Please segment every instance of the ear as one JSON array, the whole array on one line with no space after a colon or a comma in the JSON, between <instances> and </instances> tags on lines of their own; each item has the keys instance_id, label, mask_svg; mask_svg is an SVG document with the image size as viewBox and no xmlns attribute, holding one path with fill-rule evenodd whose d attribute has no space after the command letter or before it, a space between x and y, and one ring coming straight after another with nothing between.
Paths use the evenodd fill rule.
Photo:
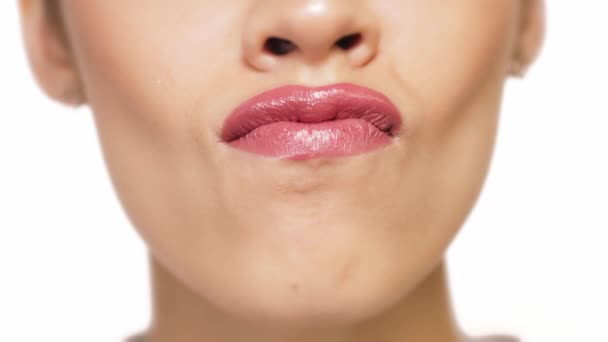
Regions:
<instances>
[{"instance_id":1,"label":"ear","mask_svg":"<svg viewBox=\"0 0 608 342\"><path fill-rule=\"evenodd\" d=\"M76 107L86 103L85 93L79 76L77 67L69 46L67 37L64 33L59 16L51 10L51 6L58 6L59 2L51 4L48 2L57 0L19 0L19 6L21 21L21 27L26 51L33 74L38 84L47 96L66 105Z\"/></svg>"},{"instance_id":2,"label":"ear","mask_svg":"<svg viewBox=\"0 0 608 342\"><path fill-rule=\"evenodd\" d=\"M521 0L520 17L513 53L512 62L509 71L510 74L517 77L522 77L533 63L536 59L540 52L544 41L545 33L545 5L544 0Z\"/></svg>"}]
</instances>

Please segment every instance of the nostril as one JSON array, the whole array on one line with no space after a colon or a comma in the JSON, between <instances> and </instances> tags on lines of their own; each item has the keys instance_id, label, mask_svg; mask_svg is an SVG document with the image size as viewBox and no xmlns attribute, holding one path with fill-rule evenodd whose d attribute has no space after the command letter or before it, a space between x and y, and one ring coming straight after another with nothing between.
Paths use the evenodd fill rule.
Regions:
<instances>
[{"instance_id":1,"label":"nostril","mask_svg":"<svg viewBox=\"0 0 608 342\"><path fill-rule=\"evenodd\" d=\"M362 35L359 33L355 33L343 37L337 41L336 40L336 45L345 50L349 49L357 45L362 39Z\"/></svg>"},{"instance_id":2,"label":"nostril","mask_svg":"<svg viewBox=\"0 0 608 342\"><path fill-rule=\"evenodd\" d=\"M292 51L296 48L295 44L294 44L288 40L275 37L272 37L267 39L264 45L264 49L269 52L273 54L279 55L283 55L287 54Z\"/></svg>"}]
</instances>

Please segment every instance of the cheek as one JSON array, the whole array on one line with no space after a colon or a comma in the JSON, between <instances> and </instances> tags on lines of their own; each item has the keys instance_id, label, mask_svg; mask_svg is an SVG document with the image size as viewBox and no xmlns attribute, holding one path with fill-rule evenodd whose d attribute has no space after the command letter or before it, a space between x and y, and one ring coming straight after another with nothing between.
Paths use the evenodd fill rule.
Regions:
<instances>
[{"instance_id":1,"label":"cheek","mask_svg":"<svg viewBox=\"0 0 608 342\"><path fill-rule=\"evenodd\" d=\"M232 80L239 80L238 57L238 35L231 28L239 13L236 9L222 9L223 15L213 15L218 9L207 8L199 2L185 1L167 11L168 3L164 1L151 1L142 12L135 1L98 1L84 2L66 0L66 16L86 90L89 103L94 112L94 117L106 161L118 194L134 224L151 242L175 235L170 229L175 226L186 227L201 219L220 222L225 214L215 199L219 198L214 180L218 178L221 168L207 149L200 148L200 141L209 138L211 130L205 128L215 123L214 117L225 113L216 108L222 101L206 101L210 92L229 88ZM186 213L197 213L194 219Z\"/></svg>"},{"instance_id":2,"label":"cheek","mask_svg":"<svg viewBox=\"0 0 608 342\"><path fill-rule=\"evenodd\" d=\"M161 1L146 2L146 10L142 11L137 2L122 2L117 0L95 1L86 4L73 0L67 0L67 19L75 44L74 48L85 83L90 86L87 90L89 100L100 120L122 120L132 128L147 134L158 133L176 140L184 137L183 129L189 125L193 117L199 116L210 117L204 101L210 91L230 86L229 80L234 80L240 71L233 66L239 65L239 50L234 48L239 45L238 17L242 15L242 9L223 6L220 11L208 1L184 1L177 5ZM114 104L112 109L104 110L108 103Z\"/></svg>"},{"instance_id":3,"label":"cheek","mask_svg":"<svg viewBox=\"0 0 608 342\"><path fill-rule=\"evenodd\" d=\"M385 59L392 71L390 75L396 84L400 84L408 95L412 133L409 138L410 158L407 172L403 173L400 192L412 194L412 189L421 190L414 197L419 199L418 207L425 212L420 216L431 217L428 227L444 237L447 232L453 233L458 229L477 197L487 172L493 149L503 84L515 30L513 16L517 7L510 1L488 1L486 6L475 0L468 0L457 6L441 6L428 11L432 6L413 9L387 23L386 54Z\"/></svg>"},{"instance_id":4,"label":"cheek","mask_svg":"<svg viewBox=\"0 0 608 342\"><path fill-rule=\"evenodd\" d=\"M386 22L386 55L392 68L393 74L422 107L413 115L422 116L424 120L445 120L445 116L458 111L463 112L466 105L476 100L472 99L489 86L503 81L509 51L513 41L515 7L512 1L495 0L487 1L488 5L481 5L479 0L467 0L456 6L422 6L402 12L405 17L392 17L390 22Z\"/></svg>"},{"instance_id":5,"label":"cheek","mask_svg":"<svg viewBox=\"0 0 608 342\"><path fill-rule=\"evenodd\" d=\"M117 0L84 2L73 0L66 0L66 19L74 43L74 50L86 89L88 101L94 112L99 135L111 168L126 170L114 173L118 177L129 177L128 170L144 169L149 174L180 165L179 160L184 160L188 153L196 153L196 158L208 165L214 163L204 149L195 150L198 141L209 138L211 129L203 129L215 124L224 113L217 106L223 101L208 101L212 92L229 88L243 70L233 67L239 65L238 44L239 35L234 23L239 21L233 17L241 15L237 9L222 8L221 16L210 2L184 1L177 5L169 5L164 1L152 1L146 4L146 10L142 12L137 1L122 2Z\"/></svg>"}]
</instances>

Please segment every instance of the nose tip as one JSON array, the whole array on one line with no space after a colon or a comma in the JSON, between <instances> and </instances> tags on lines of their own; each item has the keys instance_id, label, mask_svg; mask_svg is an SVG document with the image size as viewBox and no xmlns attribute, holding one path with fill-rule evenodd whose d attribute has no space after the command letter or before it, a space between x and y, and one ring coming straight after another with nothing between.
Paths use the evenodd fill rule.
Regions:
<instances>
[{"instance_id":1,"label":"nose tip","mask_svg":"<svg viewBox=\"0 0 608 342\"><path fill-rule=\"evenodd\" d=\"M261 0L256 2L249 14L243 33L243 50L246 61L255 68L261 70L269 70L290 60L297 59L302 63L315 64L322 63L335 55L342 55L354 66L366 65L375 56L379 39L378 27L372 15L356 0L341 0L291 1L279 0L275 1Z\"/></svg>"}]
</instances>

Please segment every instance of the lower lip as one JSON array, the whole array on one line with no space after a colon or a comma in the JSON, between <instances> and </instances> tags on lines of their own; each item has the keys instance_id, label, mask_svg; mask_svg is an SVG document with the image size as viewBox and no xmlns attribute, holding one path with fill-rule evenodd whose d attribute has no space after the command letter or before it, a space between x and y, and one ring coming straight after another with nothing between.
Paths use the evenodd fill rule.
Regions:
<instances>
[{"instance_id":1,"label":"lower lip","mask_svg":"<svg viewBox=\"0 0 608 342\"><path fill-rule=\"evenodd\" d=\"M378 149L390 143L393 138L372 124L362 119L345 119L316 123L286 122L276 122L258 127L246 135L229 143L232 147L260 155L293 160L300 160L321 157L336 157L357 155Z\"/></svg>"}]
</instances>

